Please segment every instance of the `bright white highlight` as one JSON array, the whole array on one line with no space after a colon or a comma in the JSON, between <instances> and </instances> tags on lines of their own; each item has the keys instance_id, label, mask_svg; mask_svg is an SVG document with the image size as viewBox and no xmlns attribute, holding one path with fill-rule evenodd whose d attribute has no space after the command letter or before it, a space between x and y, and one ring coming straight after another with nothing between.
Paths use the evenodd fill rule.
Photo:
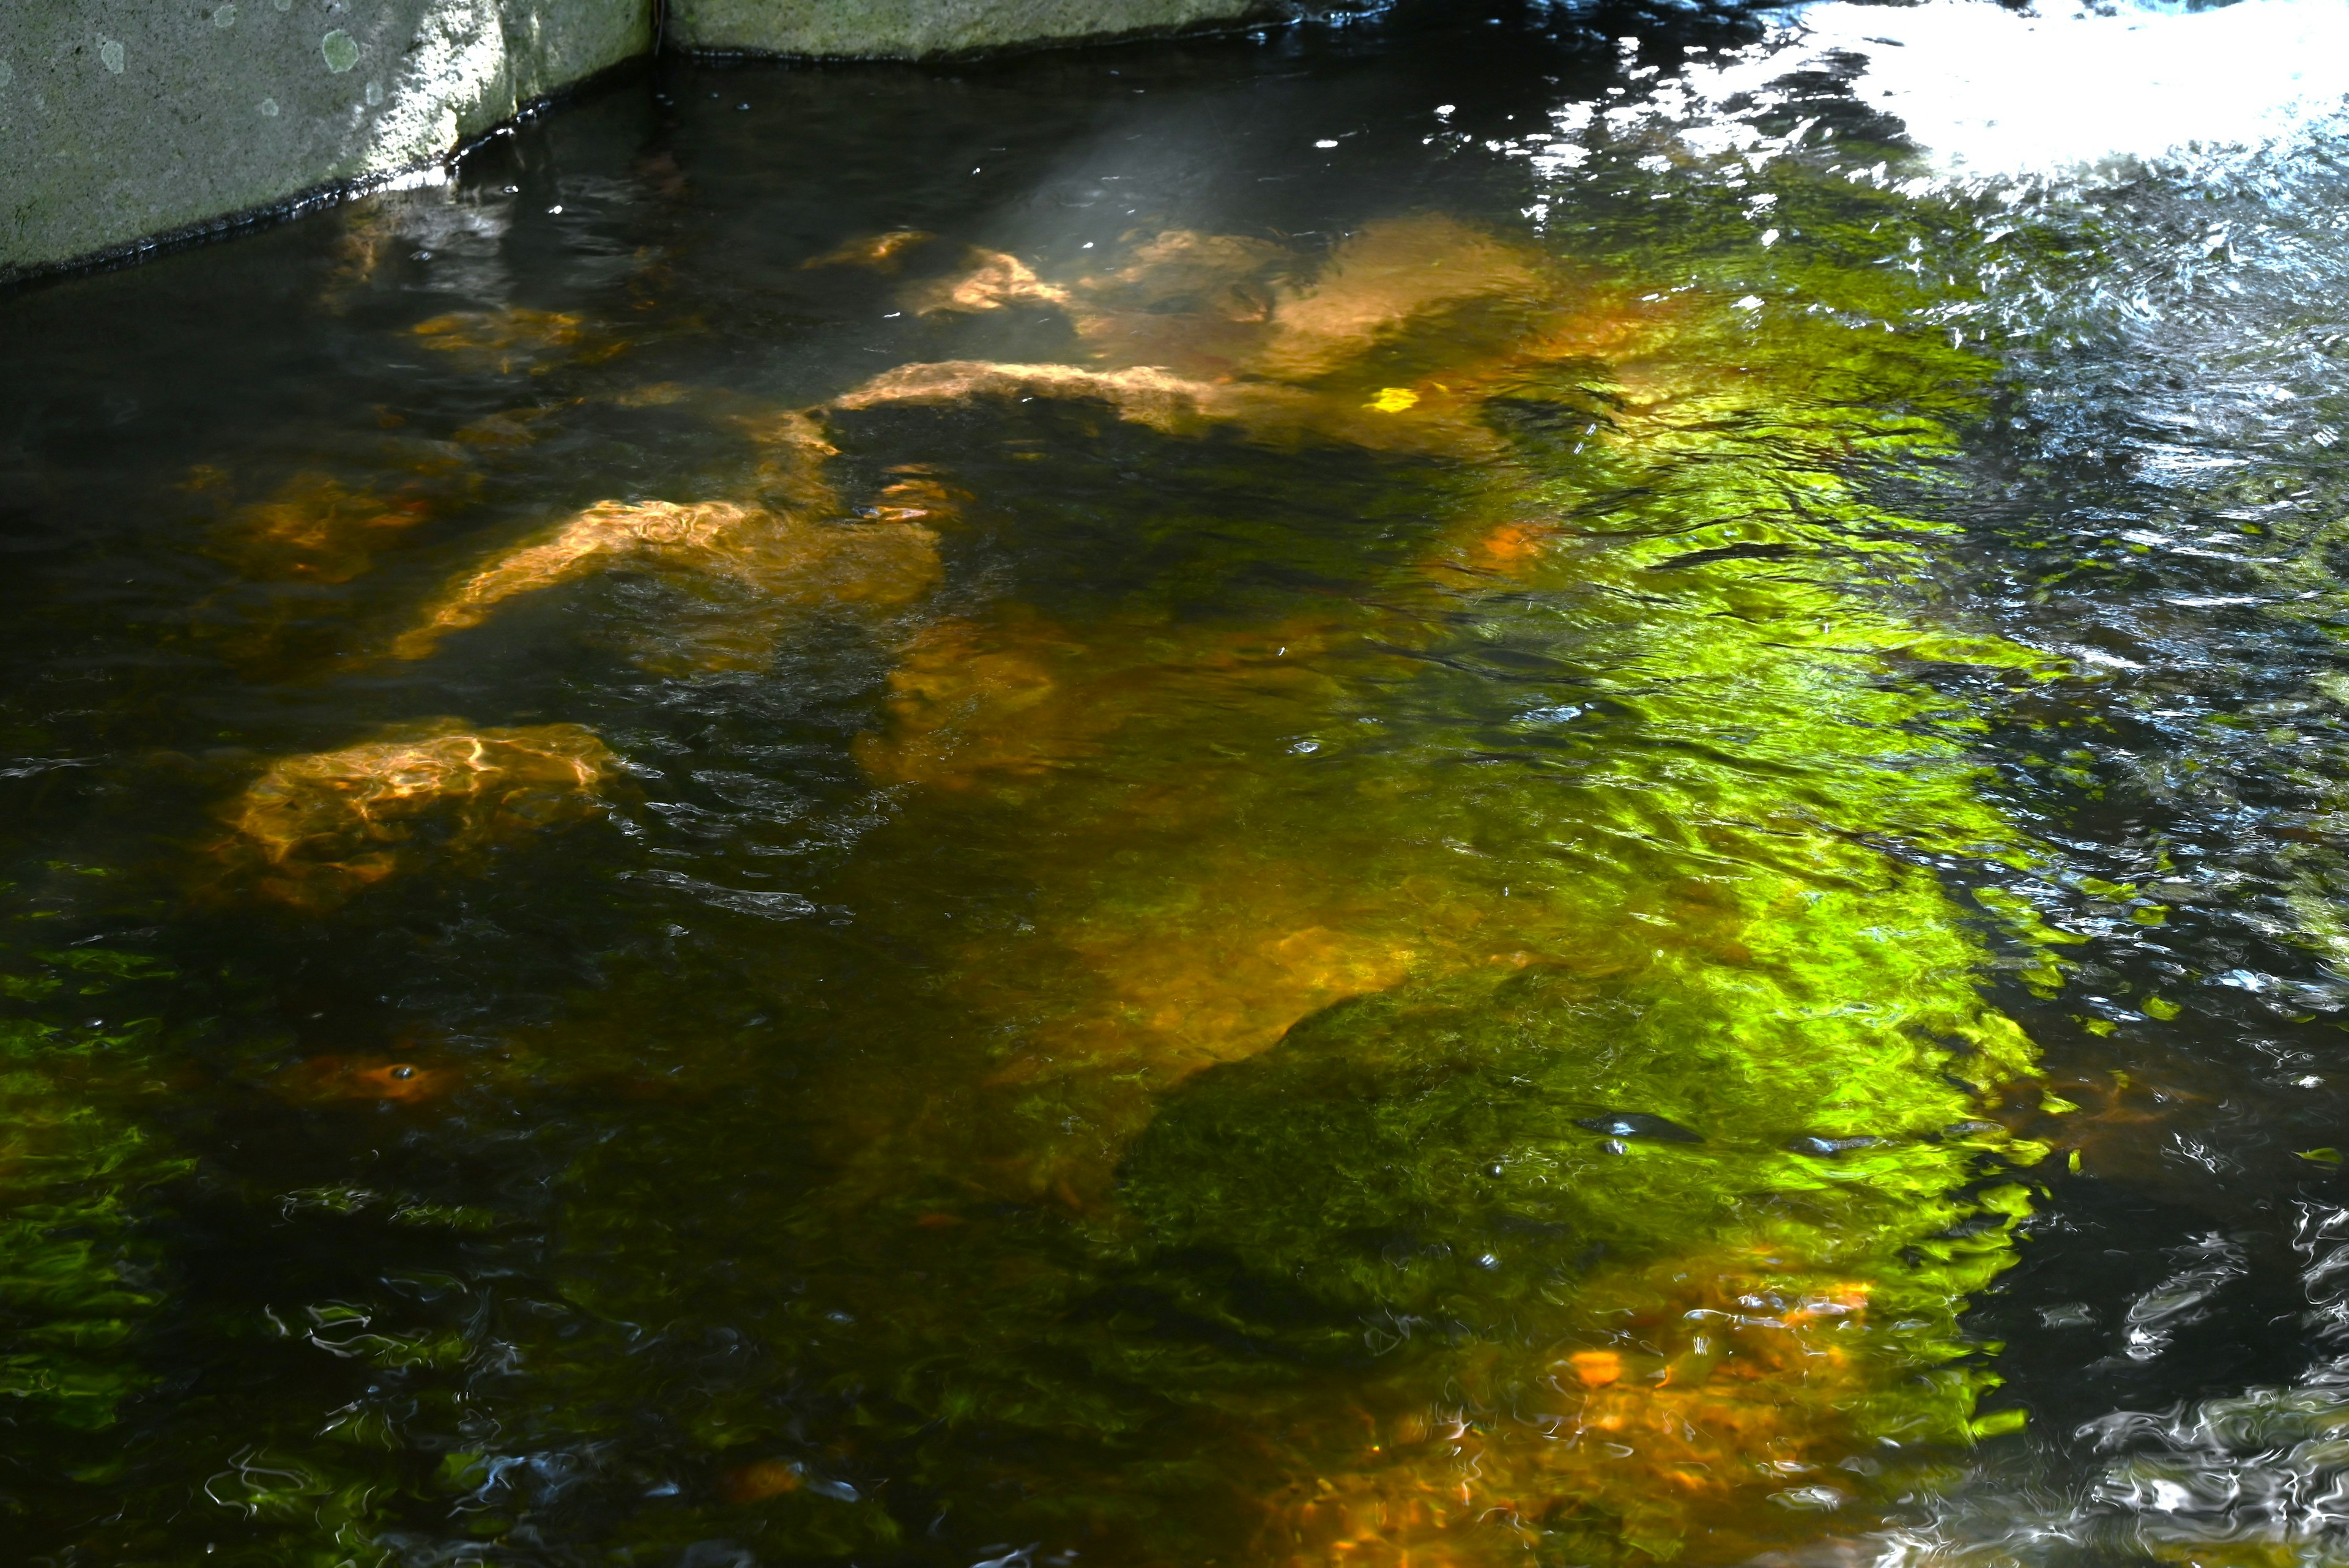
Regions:
<instances>
[{"instance_id":1,"label":"bright white highlight","mask_svg":"<svg viewBox=\"0 0 2349 1568\"><path fill-rule=\"evenodd\" d=\"M2116 15L2023 16L1978 0L1938 0L1915 7L1865 6L1837 0L1795 12L1775 36L1718 65L1692 67L1682 80L1693 96L1717 104L1742 93L1770 99L1771 84L1799 69L1833 67L1832 55L1866 59L1851 90L1860 102L1900 119L1911 139L1950 173L1963 176L2057 175L2122 159L2153 161L2193 149L2258 149L2341 115L2349 89L2349 6L2339 0L2253 0L2202 13L2126 9Z\"/></svg>"}]
</instances>

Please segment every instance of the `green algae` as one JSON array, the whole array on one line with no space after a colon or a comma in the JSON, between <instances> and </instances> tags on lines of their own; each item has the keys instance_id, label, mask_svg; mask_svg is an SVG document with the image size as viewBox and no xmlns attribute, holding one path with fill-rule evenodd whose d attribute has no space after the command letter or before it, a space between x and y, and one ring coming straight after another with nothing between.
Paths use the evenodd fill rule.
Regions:
<instances>
[{"instance_id":1,"label":"green algae","mask_svg":"<svg viewBox=\"0 0 2349 1568\"><path fill-rule=\"evenodd\" d=\"M168 964L119 949L87 947L65 950L21 948L7 955L7 1017L0 1020L0 1392L10 1419L21 1428L74 1434L99 1434L115 1425L123 1405L155 1382L135 1344L163 1302L160 1251L147 1229L154 1196L191 1167L150 1123L162 1046L159 1019L135 1017L109 1023L85 1019L89 1010L152 1004L160 984L174 978Z\"/></svg>"}]
</instances>

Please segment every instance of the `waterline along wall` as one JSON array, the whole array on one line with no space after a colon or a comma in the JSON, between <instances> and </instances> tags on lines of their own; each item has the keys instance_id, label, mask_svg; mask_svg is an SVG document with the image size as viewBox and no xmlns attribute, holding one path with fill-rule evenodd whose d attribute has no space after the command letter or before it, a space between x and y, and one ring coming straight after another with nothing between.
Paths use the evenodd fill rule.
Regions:
<instances>
[{"instance_id":1,"label":"waterline along wall","mask_svg":"<svg viewBox=\"0 0 2349 1568\"><path fill-rule=\"evenodd\" d=\"M668 0L669 36L687 47L792 55L904 57L1040 42L1103 37L1241 19L1273 9L1257 0Z\"/></svg>"},{"instance_id":2,"label":"waterline along wall","mask_svg":"<svg viewBox=\"0 0 2349 1568\"><path fill-rule=\"evenodd\" d=\"M19 0L0 7L0 279L137 250L160 239L200 232L314 194L426 167L537 100L649 51L658 40L668 47L887 58L1242 20L1271 9L1260 0L670 0L659 17L660 0Z\"/></svg>"}]
</instances>

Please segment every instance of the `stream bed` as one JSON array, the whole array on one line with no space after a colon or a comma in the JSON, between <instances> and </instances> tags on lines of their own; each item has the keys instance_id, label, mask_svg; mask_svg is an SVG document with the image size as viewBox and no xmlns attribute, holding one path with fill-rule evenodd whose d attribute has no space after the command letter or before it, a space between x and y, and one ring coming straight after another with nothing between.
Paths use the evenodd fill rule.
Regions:
<instances>
[{"instance_id":1,"label":"stream bed","mask_svg":"<svg viewBox=\"0 0 2349 1568\"><path fill-rule=\"evenodd\" d=\"M2072 113L2069 142L1928 102L1937 76L1892 51L2062 49L1993 6L1816 10L1408 5L1276 31L923 67L667 61L492 137L451 173L125 269L20 287L0 309L0 1524L13 1562L98 1565L838 1565L2327 1563L2349 1558L2349 128L2335 86L2259 69L2338 8L2283 0L2081 18L2093 62L2142 31L2213 74L2208 126Z\"/></svg>"}]
</instances>

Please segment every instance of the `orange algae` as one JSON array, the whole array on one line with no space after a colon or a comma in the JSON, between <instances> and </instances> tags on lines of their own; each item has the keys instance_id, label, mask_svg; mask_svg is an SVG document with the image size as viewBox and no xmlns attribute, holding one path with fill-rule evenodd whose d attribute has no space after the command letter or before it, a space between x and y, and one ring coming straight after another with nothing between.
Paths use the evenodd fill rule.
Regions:
<instances>
[{"instance_id":1,"label":"orange algae","mask_svg":"<svg viewBox=\"0 0 2349 1568\"><path fill-rule=\"evenodd\" d=\"M462 1080L455 1069L424 1066L410 1061L328 1054L309 1058L281 1075L277 1087L289 1098L306 1103L376 1100L399 1104L421 1104L450 1093Z\"/></svg>"},{"instance_id":2,"label":"orange algae","mask_svg":"<svg viewBox=\"0 0 2349 1568\"><path fill-rule=\"evenodd\" d=\"M305 470L287 477L268 500L241 506L228 515L218 535L220 554L263 577L338 583L348 581L371 568L377 551L439 513L471 488L462 458L443 451L414 452L406 466L412 476L388 490L353 485L323 471Z\"/></svg>"},{"instance_id":3,"label":"orange algae","mask_svg":"<svg viewBox=\"0 0 2349 1568\"><path fill-rule=\"evenodd\" d=\"M726 502L682 504L602 502L565 521L553 535L500 556L460 583L429 610L423 624L401 635L392 646L395 657L422 659L449 633L481 625L495 607L508 599L575 580L627 560L732 578L771 605L850 602L901 604L929 589L938 576L935 534L913 523L813 524L781 514Z\"/></svg>"},{"instance_id":4,"label":"orange algae","mask_svg":"<svg viewBox=\"0 0 2349 1568\"><path fill-rule=\"evenodd\" d=\"M805 410L761 408L724 416L748 438L757 457L750 476L754 502L603 501L584 509L550 532L503 553L451 587L391 648L395 658L424 658L450 633L481 625L502 602L625 565L663 572L688 585L698 601L655 633L643 659L653 668L679 670L754 667L767 658L789 612L823 604L899 605L925 594L937 580L936 535L921 523L951 515L962 497L925 473L899 475L861 521L830 521L843 510L825 470L837 451L816 415Z\"/></svg>"},{"instance_id":5,"label":"orange algae","mask_svg":"<svg viewBox=\"0 0 2349 1568\"><path fill-rule=\"evenodd\" d=\"M1210 234L1190 230L1168 230L1132 245L1122 266L1079 280L1075 289L1091 304L1101 308L1211 317L1259 324L1270 318L1278 282L1299 268L1301 257L1285 246L1250 236Z\"/></svg>"},{"instance_id":6,"label":"orange algae","mask_svg":"<svg viewBox=\"0 0 2349 1568\"><path fill-rule=\"evenodd\" d=\"M907 306L924 315L943 311L976 311L992 309L1013 304L1062 305L1071 298L1067 287L1045 282L1030 265L1015 257L1000 252L973 251L973 264L962 274L926 282L909 293Z\"/></svg>"},{"instance_id":7,"label":"orange algae","mask_svg":"<svg viewBox=\"0 0 2349 1568\"><path fill-rule=\"evenodd\" d=\"M673 406L689 400L694 390L680 382L666 381L640 385L625 389L612 395L610 400L616 406L629 409Z\"/></svg>"},{"instance_id":8,"label":"orange algae","mask_svg":"<svg viewBox=\"0 0 2349 1568\"><path fill-rule=\"evenodd\" d=\"M1112 361L1164 365L1189 374L1225 378L1242 372L1263 341L1265 328L1276 309L1278 284L1303 267L1305 258L1286 247L1251 237L1170 230L1132 245L1123 265L1101 275L1081 277L1072 285L1071 323L1088 351Z\"/></svg>"},{"instance_id":9,"label":"orange algae","mask_svg":"<svg viewBox=\"0 0 2349 1568\"><path fill-rule=\"evenodd\" d=\"M1043 397L1105 402L1123 419L1172 434L1195 435L1225 424L1277 445L1313 439L1395 452L1483 458L1501 449L1479 416L1481 399L1528 368L1589 355L1625 340L1628 312L1601 291L1567 276L1553 264L1447 218L1418 217L1365 224L1312 268L1300 254L1249 237L1168 231L1132 245L1125 265L1063 285L1044 280L1015 258L987 252L966 272L924 285L907 304L925 312L979 312L1025 303L1065 311L1094 364L1078 365L958 360L898 366L834 400L842 410ZM1370 371L1407 379L1362 389L1354 383Z\"/></svg>"},{"instance_id":10,"label":"orange algae","mask_svg":"<svg viewBox=\"0 0 2349 1568\"><path fill-rule=\"evenodd\" d=\"M1200 929L1168 929L1154 922L1143 930L1081 928L1068 936L1070 950L1104 983L1106 1008L1052 1044L1090 1060L1125 1069L1143 1068L1159 1084L1172 1083L1201 1067L1254 1054L1273 1045L1296 1022L1340 1000L1390 989L1408 978L1425 955L1422 946L1358 919L1353 929L1304 921L1321 910L1294 909L1259 879L1268 867L1250 867L1246 902L1210 887ZM1027 1063L1021 1077L1045 1069Z\"/></svg>"},{"instance_id":11,"label":"orange algae","mask_svg":"<svg viewBox=\"0 0 2349 1568\"><path fill-rule=\"evenodd\" d=\"M1059 667L1083 657L1087 649L1072 639L1051 639L1049 628L1008 648L980 625L949 620L925 627L889 672L891 731L858 737L855 754L867 772L883 782L962 784L976 772L1037 773L1054 766L1083 747L1091 731L1116 721L1110 711L1052 701L1066 672Z\"/></svg>"},{"instance_id":12,"label":"orange algae","mask_svg":"<svg viewBox=\"0 0 2349 1568\"><path fill-rule=\"evenodd\" d=\"M1318 654L1343 649L1360 657L1366 633L1323 618L1298 618L1264 628L1197 628L1180 632L1160 622L1140 620L1078 630L1013 607L990 623L955 619L932 622L905 645L889 676L888 728L857 738L856 759L877 780L959 790L1050 773L1102 753L1101 738L1133 722L1148 723L1239 695L1327 694L1331 684L1309 663ZM1174 797L1156 792L1133 803L1144 816L1163 815ZM1202 774L1181 797L1213 801L1215 783ZM1402 627L1380 627L1400 641L1411 634Z\"/></svg>"},{"instance_id":13,"label":"orange algae","mask_svg":"<svg viewBox=\"0 0 2349 1568\"><path fill-rule=\"evenodd\" d=\"M1538 557L1559 535L1557 526L1537 523L1513 522L1495 526L1478 539L1475 553L1479 565L1506 571Z\"/></svg>"},{"instance_id":14,"label":"orange algae","mask_svg":"<svg viewBox=\"0 0 2349 1568\"><path fill-rule=\"evenodd\" d=\"M968 493L951 485L941 472L928 465L905 465L891 471L890 480L863 514L882 522L949 524L959 520L963 508L972 499Z\"/></svg>"},{"instance_id":15,"label":"orange algae","mask_svg":"<svg viewBox=\"0 0 2349 1568\"><path fill-rule=\"evenodd\" d=\"M453 432L452 439L465 445L495 448L514 448L527 445L542 438L541 422L574 403L525 406L492 414L471 422Z\"/></svg>"},{"instance_id":16,"label":"orange algae","mask_svg":"<svg viewBox=\"0 0 2349 1568\"><path fill-rule=\"evenodd\" d=\"M1534 255L1444 216L1419 216L1373 222L1350 234L1315 268L1301 253L1257 238L1170 229L1130 245L1123 265L1064 284L1048 282L1015 256L974 249L963 272L921 285L906 303L922 313L978 312L1035 303L1065 308L1090 351L1114 363L1135 365L1142 348L1162 348L1269 379L1304 384L1332 373L1414 326L1471 302L1514 301L1530 309L1552 304L1558 286ZM1184 339L1205 332L1204 341L1185 350Z\"/></svg>"},{"instance_id":17,"label":"orange algae","mask_svg":"<svg viewBox=\"0 0 2349 1568\"><path fill-rule=\"evenodd\" d=\"M837 265L863 266L887 272L896 271L908 256L936 241L936 235L925 231L901 230L847 244L800 264L804 271Z\"/></svg>"},{"instance_id":18,"label":"orange algae","mask_svg":"<svg viewBox=\"0 0 2349 1568\"><path fill-rule=\"evenodd\" d=\"M907 365L885 372L834 400L833 408L853 410L888 406L943 406L982 398L1047 397L1092 400L1111 405L1122 418L1172 434L1196 432L1216 421L1237 417L1239 410L1255 400L1268 411L1283 400L1277 393L1186 378L1151 366L1105 371L1053 363L1027 364L987 361L947 361Z\"/></svg>"},{"instance_id":19,"label":"orange algae","mask_svg":"<svg viewBox=\"0 0 2349 1568\"><path fill-rule=\"evenodd\" d=\"M418 324L409 330L422 346L462 359L478 368L507 375L523 367L538 373L563 360L587 361L610 358L627 347L624 342L601 337L579 314L509 306L495 310L445 313Z\"/></svg>"},{"instance_id":20,"label":"orange algae","mask_svg":"<svg viewBox=\"0 0 2349 1568\"><path fill-rule=\"evenodd\" d=\"M1608 1557L1630 1546L1649 1559L1671 1561L1700 1542L1703 1562L1735 1562L1806 1533L1799 1521L1852 1502L1874 1462L1841 1469L1881 1376L1865 1345L1869 1287L1736 1251L1702 1252L1588 1282L1585 1299L1607 1304L1621 1349L1568 1349L1519 1362L1493 1346L1462 1370L1448 1402L1368 1420L1372 1438L1268 1505L1255 1555L1275 1563L1464 1564L1520 1560L1537 1542L1550 1551L1577 1541Z\"/></svg>"},{"instance_id":21,"label":"orange algae","mask_svg":"<svg viewBox=\"0 0 2349 1568\"><path fill-rule=\"evenodd\" d=\"M750 1504L798 1490L804 1483L804 1474L798 1465L782 1460L762 1459L728 1470L721 1480L721 1490L727 1501L737 1505Z\"/></svg>"},{"instance_id":22,"label":"orange algae","mask_svg":"<svg viewBox=\"0 0 2349 1568\"><path fill-rule=\"evenodd\" d=\"M925 313L984 311L1037 303L1064 309L1091 353L1112 367L1133 367L1171 351L1182 375L1218 367L1228 374L1296 385L1316 383L1413 331L1437 325L1456 332L1454 317L1464 306L1500 307L1503 334L1515 344L1555 336L1578 344L1592 334L1553 320L1565 306L1570 316L1589 314L1591 290L1571 286L1553 262L1447 217L1423 216L1374 221L1350 234L1316 265L1300 252L1250 237L1171 229L1130 245L1123 265L1061 285L1044 280L1024 263L1000 253L975 252L968 271L925 285L907 303Z\"/></svg>"},{"instance_id":23,"label":"orange algae","mask_svg":"<svg viewBox=\"0 0 2349 1568\"><path fill-rule=\"evenodd\" d=\"M470 730L458 720L441 720L345 749L285 758L270 766L231 806L228 817L237 836L221 848L231 866L250 871L263 894L300 908L326 909L414 864L419 832L429 830L442 851L458 860L516 835L584 818L600 810L599 790L616 760L596 735L574 724Z\"/></svg>"},{"instance_id":24,"label":"orange algae","mask_svg":"<svg viewBox=\"0 0 2349 1568\"><path fill-rule=\"evenodd\" d=\"M1282 295L1270 317L1271 334L1252 365L1259 373L1285 380L1308 381L1333 373L1416 325L1474 301L1514 305L1529 311L1550 304L1556 289L1529 254L1444 216L1423 216L1368 224L1340 245L1311 281Z\"/></svg>"},{"instance_id":25,"label":"orange algae","mask_svg":"<svg viewBox=\"0 0 2349 1568\"><path fill-rule=\"evenodd\" d=\"M1110 406L1120 419L1173 435L1200 435L1220 425L1236 425L1268 444L1294 444L1311 436L1380 450L1453 455L1488 454L1495 446L1489 435L1457 417L1458 404L1433 399L1418 418L1368 416L1349 399L1332 399L1268 382L1195 379L1148 366L1105 371L1053 363L945 361L904 366L878 376L834 400L833 408L850 411L896 406L947 406L982 400L1004 401L1038 398L1096 401Z\"/></svg>"},{"instance_id":26,"label":"orange algae","mask_svg":"<svg viewBox=\"0 0 2349 1568\"><path fill-rule=\"evenodd\" d=\"M839 512L839 500L825 478L825 463L839 452L814 414L796 410L766 410L734 416L733 422L750 439L758 453L756 479L761 495L781 509L805 514L830 514Z\"/></svg>"},{"instance_id":27,"label":"orange algae","mask_svg":"<svg viewBox=\"0 0 2349 1568\"><path fill-rule=\"evenodd\" d=\"M552 537L505 555L467 578L429 612L426 624L403 635L393 646L397 657L423 658L446 633L480 625L493 607L508 598L579 578L601 567L610 556L707 550L725 534L740 528L751 514L730 503L684 504L655 501L639 503L603 502L589 507L563 524Z\"/></svg>"}]
</instances>

